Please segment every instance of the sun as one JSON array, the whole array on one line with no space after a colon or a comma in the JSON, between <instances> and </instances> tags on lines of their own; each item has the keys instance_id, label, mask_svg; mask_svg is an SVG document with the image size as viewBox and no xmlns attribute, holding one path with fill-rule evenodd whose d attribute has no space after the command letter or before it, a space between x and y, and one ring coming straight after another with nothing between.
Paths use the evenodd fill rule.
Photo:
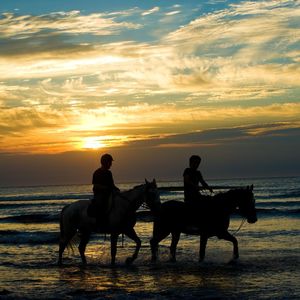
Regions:
<instances>
[{"instance_id":1,"label":"sun","mask_svg":"<svg viewBox=\"0 0 300 300\"><path fill-rule=\"evenodd\" d=\"M89 138L85 138L82 143L82 148L85 149L98 149L106 147L105 143L103 143L99 137L87 137Z\"/></svg>"}]
</instances>

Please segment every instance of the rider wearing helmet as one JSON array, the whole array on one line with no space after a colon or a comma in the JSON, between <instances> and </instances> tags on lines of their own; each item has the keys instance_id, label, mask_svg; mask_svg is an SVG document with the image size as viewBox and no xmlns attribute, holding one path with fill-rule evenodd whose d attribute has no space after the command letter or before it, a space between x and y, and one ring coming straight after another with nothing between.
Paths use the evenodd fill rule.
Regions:
<instances>
[{"instance_id":1,"label":"rider wearing helmet","mask_svg":"<svg viewBox=\"0 0 300 300\"><path fill-rule=\"evenodd\" d=\"M120 192L119 188L115 186L112 174L110 170L112 163L113 159L110 154L105 154L101 156L101 167L96 170L93 174L93 178L92 180L94 197L92 201L93 213L90 208L91 215L94 214L97 220L97 224L99 225L105 221L105 217L109 208L109 199L113 193Z\"/></svg>"}]
</instances>

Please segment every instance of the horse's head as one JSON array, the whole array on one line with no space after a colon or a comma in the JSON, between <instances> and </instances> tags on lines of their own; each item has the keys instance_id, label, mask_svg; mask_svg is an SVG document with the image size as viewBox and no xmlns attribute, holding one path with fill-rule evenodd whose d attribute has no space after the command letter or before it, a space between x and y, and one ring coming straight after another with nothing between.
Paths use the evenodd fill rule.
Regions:
<instances>
[{"instance_id":1,"label":"horse's head","mask_svg":"<svg viewBox=\"0 0 300 300\"><path fill-rule=\"evenodd\" d=\"M255 200L253 192L253 185L249 186L243 189L240 189L239 196L239 201L238 205L240 214L244 217L246 218L248 223L255 223L257 220L255 205Z\"/></svg>"},{"instance_id":2,"label":"horse's head","mask_svg":"<svg viewBox=\"0 0 300 300\"><path fill-rule=\"evenodd\" d=\"M157 210L161 203L160 201L160 197L156 182L156 181L154 178L152 182L149 182L146 178L145 180L145 202L148 207L149 207L151 211L153 211Z\"/></svg>"}]
</instances>

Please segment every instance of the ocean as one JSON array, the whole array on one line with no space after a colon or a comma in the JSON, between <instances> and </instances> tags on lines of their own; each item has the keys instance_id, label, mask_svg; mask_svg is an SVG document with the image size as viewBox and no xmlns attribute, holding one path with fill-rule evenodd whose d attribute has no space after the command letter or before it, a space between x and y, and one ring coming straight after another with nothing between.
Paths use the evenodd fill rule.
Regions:
<instances>
[{"instance_id":1,"label":"ocean","mask_svg":"<svg viewBox=\"0 0 300 300\"><path fill-rule=\"evenodd\" d=\"M86 253L88 265L82 266L78 250L66 251L64 255L64 266L60 267L56 264L58 257L59 215L61 210L65 205L81 199L88 199L92 197L90 185L47 186L31 187L0 187L0 299L300 299L300 213L300 177L270 178L215 180L207 180L211 186L223 187L222 191L233 186L245 186L254 184L258 221L254 224L245 223L238 232L242 219L239 215L232 215L230 229L239 241L240 259L236 264L229 263L232 256L232 244L212 237L208 242L204 263L198 263L199 237L182 234L178 246L176 263L169 262L169 253L170 237L161 242L159 250L159 261L154 264L150 260L151 256L149 243L152 233L152 221L146 218L139 218L135 228L142 241L142 246L138 258L132 266L126 266L125 260L134 250L134 242L125 237L124 241L119 238L116 267L110 266L110 244L109 237L102 234L94 234L87 247ZM183 201L183 190L161 190L161 202L173 199ZM158 187L180 187L182 182L158 182ZM122 190L126 190L141 182L118 185Z\"/></svg>"}]
</instances>

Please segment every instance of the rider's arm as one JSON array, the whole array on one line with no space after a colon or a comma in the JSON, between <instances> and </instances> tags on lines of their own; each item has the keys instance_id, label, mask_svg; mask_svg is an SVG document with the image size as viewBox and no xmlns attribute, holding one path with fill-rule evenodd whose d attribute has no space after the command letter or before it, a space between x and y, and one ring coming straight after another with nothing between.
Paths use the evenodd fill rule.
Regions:
<instances>
[{"instance_id":1,"label":"rider's arm","mask_svg":"<svg viewBox=\"0 0 300 300\"><path fill-rule=\"evenodd\" d=\"M212 189L206 182L203 178L201 174L200 179L201 180L199 180L201 184L203 187L203 188L208 189L212 194L213 190Z\"/></svg>"},{"instance_id":2,"label":"rider's arm","mask_svg":"<svg viewBox=\"0 0 300 300\"><path fill-rule=\"evenodd\" d=\"M112 174L113 173L109 173L111 174L110 183L111 181L111 188L113 192L120 192L120 189L115 185L114 180Z\"/></svg>"}]
</instances>

